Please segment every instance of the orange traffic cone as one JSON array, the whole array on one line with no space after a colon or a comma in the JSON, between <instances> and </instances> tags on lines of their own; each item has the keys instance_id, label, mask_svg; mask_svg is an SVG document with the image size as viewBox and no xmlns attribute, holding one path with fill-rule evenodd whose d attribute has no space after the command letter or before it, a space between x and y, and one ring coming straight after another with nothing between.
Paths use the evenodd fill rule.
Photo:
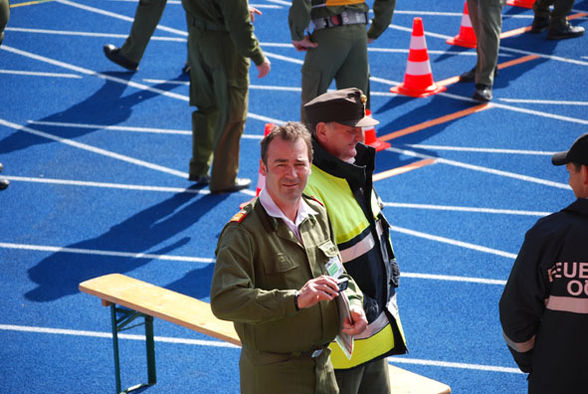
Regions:
<instances>
[{"instance_id":1,"label":"orange traffic cone","mask_svg":"<svg viewBox=\"0 0 588 394\"><path fill-rule=\"evenodd\" d=\"M408 60L403 84L390 89L391 92L405 95L412 97L426 97L446 90L446 87L436 85L434 82L427 49L422 20L419 16L413 19L413 29L410 44Z\"/></svg>"},{"instance_id":2,"label":"orange traffic cone","mask_svg":"<svg viewBox=\"0 0 588 394\"><path fill-rule=\"evenodd\" d=\"M256 196L259 196L261 190L265 185L265 176L262 175L260 171L259 170L258 176L258 180L256 190ZM273 123L266 123L264 133L264 137L268 135L272 130L275 126Z\"/></svg>"},{"instance_id":3,"label":"orange traffic cone","mask_svg":"<svg viewBox=\"0 0 588 394\"><path fill-rule=\"evenodd\" d=\"M364 135L364 143L375 148L377 152L385 149L391 147L390 143L379 140L376 136L375 126L363 127ZM366 116L372 117L371 109L366 109Z\"/></svg>"},{"instance_id":4,"label":"orange traffic cone","mask_svg":"<svg viewBox=\"0 0 588 394\"><path fill-rule=\"evenodd\" d=\"M476 48L477 42L476 36L474 30L472 26L466 1L464 4L464 9L462 17L461 22L460 30L458 35L452 38L447 40L447 44L464 47L471 48Z\"/></svg>"},{"instance_id":5,"label":"orange traffic cone","mask_svg":"<svg viewBox=\"0 0 588 394\"><path fill-rule=\"evenodd\" d=\"M262 175L260 170L259 168L258 174L258 178L256 190L256 196L249 200L241 203L239 206L240 210L241 209L258 196L265 185L265 176ZM266 123L264 133L264 137L268 135L272 130L275 126L273 123Z\"/></svg>"},{"instance_id":6,"label":"orange traffic cone","mask_svg":"<svg viewBox=\"0 0 588 394\"><path fill-rule=\"evenodd\" d=\"M526 8L533 8L533 4L535 3L535 0L508 0L506 4L512 6L516 6Z\"/></svg>"}]
</instances>

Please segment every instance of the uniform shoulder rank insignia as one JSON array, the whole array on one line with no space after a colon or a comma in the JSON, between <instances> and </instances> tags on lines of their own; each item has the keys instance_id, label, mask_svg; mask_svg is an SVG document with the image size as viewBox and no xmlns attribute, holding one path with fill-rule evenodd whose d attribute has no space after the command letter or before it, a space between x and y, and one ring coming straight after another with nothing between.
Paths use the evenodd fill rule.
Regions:
<instances>
[{"instance_id":1,"label":"uniform shoulder rank insignia","mask_svg":"<svg viewBox=\"0 0 588 394\"><path fill-rule=\"evenodd\" d=\"M313 200L320 204L320 205L324 207L324 204L317 198L313 195L308 196Z\"/></svg>"},{"instance_id":2,"label":"uniform shoulder rank insignia","mask_svg":"<svg viewBox=\"0 0 588 394\"><path fill-rule=\"evenodd\" d=\"M246 217L248 212L244 211L246 210L242 210L238 212L230 219L230 222L234 222L241 223L245 217Z\"/></svg>"}]
</instances>

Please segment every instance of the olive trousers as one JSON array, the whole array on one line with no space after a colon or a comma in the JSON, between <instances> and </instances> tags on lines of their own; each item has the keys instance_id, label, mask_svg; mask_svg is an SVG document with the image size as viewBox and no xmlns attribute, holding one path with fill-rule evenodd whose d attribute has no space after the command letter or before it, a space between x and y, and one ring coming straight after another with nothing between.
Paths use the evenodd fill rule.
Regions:
<instances>
[{"instance_id":1,"label":"olive trousers","mask_svg":"<svg viewBox=\"0 0 588 394\"><path fill-rule=\"evenodd\" d=\"M189 26L188 49L189 62L191 66L190 77L190 104L197 107L192 116L192 156L189 166L190 178L206 176L211 168L210 191L222 190L234 186L239 166L240 139L244 129L248 107L249 59L238 54L228 32L207 30L203 30L194 26Z\"/></svg>"},{"instance_id":2,"label":"olive trousers","mask_svg":"<svg viewBox=\"0 0 588 394\"><path fill-rule=\"evenodd\" d=\"M134 62L139 63L150 40L163 13L167 0L140 0L136 10L135 17L129 35L121 48L121 54L126 58Z\"/></svg>"},{"instance_id":3,"label":"olive trousers","mask_svg":"<svg viewBox=\"0 0 588 394\"><path fill-rule=\"evenodd\" d=\"M483 84L492 87L494 80L494 71L497 65L500 42L500 36L502 28L502 10L506 0L467 0L467 4L470 18L477 40L477 61L475 75L475 84Z\"/></svg>"},{"instance_id":4,"label":"olive trousers","mask_svg":"<svg viewBox=\"0 0 588 394\"><path fill-rule=\"evenodd\" d=\"M367 32L365 24L353 24L322 29L314 31L311 36L311 40L319 45L318 47L309 49L306 54L302 69L301 121L305 122L304 104L316 97L326 92L334 78L337 89L341 89L355 87L361 89L367 96L369 89L369 71L367 47Z\"/></svg>"}]
</instances>

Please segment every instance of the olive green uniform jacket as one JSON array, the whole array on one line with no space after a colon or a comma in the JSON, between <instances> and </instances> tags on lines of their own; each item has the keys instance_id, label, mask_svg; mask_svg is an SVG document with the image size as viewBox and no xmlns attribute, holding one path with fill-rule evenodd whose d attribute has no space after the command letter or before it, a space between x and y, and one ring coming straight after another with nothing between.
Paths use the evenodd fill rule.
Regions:
<instances>
[{"instance_id":1,"label":"olive green uniform jacket","mask_svg":"<svg viewBox=\"0 0 588 394\"><path fill-rule=\"evenodd\" d=\"M8 22L10 13L9 1L7 0L0 0L0 44L2 43L4 36L4 30Z\"/></svg>"},{"instance_id":2,"label":"olive green uniform jacket","mask_svg":"<svg viewBox=\"0 0 588 394\"><path fill-rule=\"evenodd\" d=\"M211 168L210 190L214 191L229 188L234 184L238 171L240 138L244 129L248 106L249 58L257 65L263 64L264 57L250 20L248 0L181 0L187 16L189 34L188 39L188 55L191 68L190 77L190 105L198 107L192 114L193 150L189 166L190 178L196 178L206 175Z\"/></svg>"},{"instance_id":3,"label":"olive green uniform jacket","mask_svg":"<svg viewBox=\"0 0 588 394\"><path fill-rule=\"evenodd\" d=\"M334 339L340 326L336 301L323 301L310 308L296 310L294 298L296 293L309 279L328 274L325 265L331 258L339 258L338 250L332 240L332 234L327 214L323 206L318 202L305 196L305 201L316 213L306 218L299 226L302 244L283 221L268 215L258 199L250 203L227 224L220 235L216 251L216 264L211 289L211 305L213 313L219 318L234 321L235 327L243 345L240 364L242 393L337 393L337 388L332 367L327 359L328 349L324 349L322 361L310 358L310 352L326 345ZM354 282L344 273L350 280L346 293L351 304L362 305L362 295ZM330 378L325 382L315 378L326 369Z\"/></svg>"},{"instance_id":4,"label":"olive green uniform jacket","mask_svg":"<svg viewBox=\"0 0 588 394\"><path fill-rule=\"evenodd\" d=\"M309 32L311 41L318 43L318 47L307 50L302 70L302 87L301 102L302 106L314 98L326 92L334 78L338 89L355 87L360 89L369 96L369 71L367 47L367 39L376 39L386 30L391 21L397 0L375 0L373 4L374 17L366 34L366 25L362 24L342 25ZM341 0L337 2L349 3L353 4L329 6L330 1L320 0L292 0L292 5L289 12L289 24L292 41L300 41L307 35L305 31L312 19L327 18L339 15L346 10L350 10L368 14L369 6L363 2ZM305 111L301 106L301 120L305 121Z\"/></svg>"}]
</instances>

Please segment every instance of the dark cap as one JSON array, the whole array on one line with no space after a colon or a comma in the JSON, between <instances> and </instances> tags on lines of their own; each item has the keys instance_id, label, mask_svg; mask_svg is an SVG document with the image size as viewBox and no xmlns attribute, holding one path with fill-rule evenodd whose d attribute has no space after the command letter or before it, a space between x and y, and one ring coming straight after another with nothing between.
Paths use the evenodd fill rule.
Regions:
<instances>
[{"instance_id":1,"label":"dark cap","mask_svg":"<svg viewBox=\"0 0 588 394\"><path fill-rule=\"evenodd\" d=\"M576 140L568 151L559 152L554 154L552 157L552 163L557 166L566 164L571 162L579 164L588 165L588 133L581 136Z\"/></svg>"},{"instance_id":2,"label":"dark cap","mask_svg":"<svg viewBox=\"0 0 588 394\"><path fill-rule=\"evenodd\" d=\"M307 122L312 123L327 122L335 122L350 126L359 127L366 127L375 125L379 123L370 116L366 116L365 105L367 98L359 88L348 88L344 89L325 93L315 98L304 105Z\"/></svg>"}]
</instances>

